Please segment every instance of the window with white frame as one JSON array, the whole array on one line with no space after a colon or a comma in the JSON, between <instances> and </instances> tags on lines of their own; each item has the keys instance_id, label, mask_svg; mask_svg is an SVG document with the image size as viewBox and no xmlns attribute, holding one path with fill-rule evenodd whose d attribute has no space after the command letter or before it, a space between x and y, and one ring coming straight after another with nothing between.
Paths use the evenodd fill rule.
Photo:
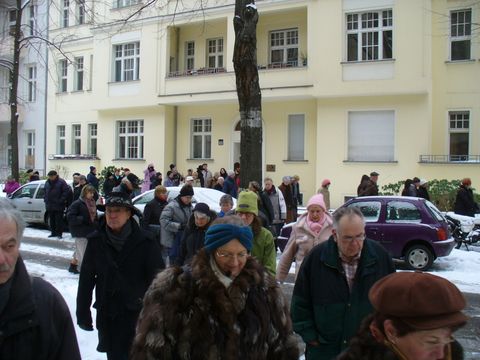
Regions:
<instances>
[{"instance_id":1,"label":"window with white frame","mask_svg":"<svg viewBox=\"0 0 480 360\"><path fill-rule=\"evenodd\" d=\"M223 68L223 38L217 38L215 39L207 39L207 47L208 51L207 58L207 62L208 68Z\"/></svg>"},{"instance_id":2,"label":"window with white frame","mask_svg":"<svg viewBox=\"0 0 480 360\"><path fill-rule=\"evenodd\" d=\"M76 17L77 25L81 25L85 23L85 0L76 0Z\"/></svg>"},{"instance_id":3,"label":"window with white frame","mask_svg":"<svg viewBox=\"0 0 480 360\"><path fill-rule=\"evenodd\" d=\"M35 131L28 131L25 133L26 137L26 144L25 155L26 153L25 165L29 167L35 167Z\"/></svg>"},{"instance_id":4,"label":"window with white frame","mask_svg":"<svg viewBox=\"0 0 480 360\"><path fill-rule=\"evenodd\" d=\"M0 103L8 103L9 93L9 70L6 68L0 67Z\"/></svg>"},{"instance_id":5,"label":"window with white frame","mask_svg":"<svg viewBox=\"0 0 480 360\"><path fill-rule=\"evenodd\" d=\"M461 60L467 60L471 59L471 43L472 21L472 13L471 9L464 9L460 10L451 11L450 16L451 27L450 40L451 45L450 48L450 56L452 61Z\"/></svg>"},{"instance_id":6,"label":"window with white frame","mask_svg":"<svg viewBox=\"0 0 480 360\"><path fill-rule=\"evenodd\" d=\"M76 124L72 125L72 153L76 155L80 155L81 153L81 125L79 124Z\"/></svg>"},{"instance_id":7,"label":"window with white frame","mask_svg":"<svg viewBox=\"0 0 480 360\"><path fill-rule=\"evenodd\" d=\"M469 135L470 111L449 111L449 153L451 160L467 160L469 153Z\"/></svg>"},{"instance_id":8,"label":"window with white frame","mask_svg":"<svg viewBox=\"0 0 480 360\"><path fill-rule=\"evenodd\" d=\"M288 116L288 159L293 161L298 160L305 160L305 114L292 114Z\"/></svg>"},{"instance_id":9,"label":"window with white frame","mask_svg":"<svg viewBox=\"0 0 480 360\"><path fill-rule=\"evenodd\" d=\"M75 60L75 91L79 91L83 90L84 86L84 57L76 57Z\"/></svg>"},{"instance_id":10,"label":"window with white frame","mask_svg":"<svg viewBox=\"0 0 480 360\"><path fill-rule=\"evenodd\" d=\"M385 10L373 11L346 14L346 29L347 61L365 61L393 59L393 12L390 8Z\"/></svg>"},{"instance_id":11,"label":"window with white frame","mask_svg":"<svg viewBox=\"0 0 480 360\"><path fill-rule=\"evenodd\" d=\"M125 159L142 159L144 155L144 120L130 120L128 121L118 121L117 124L118 140L118 144L117 148L118 158Z\"/></svg>"},{"instance_id":12,"label":"window with white frame","mask_svg":"<svg viewBox=\"0 0 480 360\"><path fill-rule=\"evenodd\" d=\"M114 0L114 7L119 8L134 5L140 3L140 0Z\"/></svg>"},{"instance_id":13,"label":"window with white frame","mask_svg":"<svg viewBox=\"0 0 480 360\"><path fill-rule=\"evenodd\" d=\"M276 64L286 64L292 66L298 66L298 28L293 29L279 30L270 32L270 63L275 65Z\"/></svg>"},{"instance_id":14,"label":"window with white frame","mask_svg":"<svg viewBox=\"0 0 480 360\"><path fill-rule=\"evenodd\" d=\"M195 64L194 60L195 56L195 42L193 41L189 41L185 43L185 70L192 70L195 68Z\"/></svg>"},{"instance_id":15,"label":"window with white frame","mask_svg":"<svg viewBox=\"0 0 480 360\"><path fill-rule=\"evenodd\" d=\"M191 130L192 158L197 159L207 159L211 158L211 127L212 123L210 118L196 118L191 120Z\"/></svg>"},{"instance_id":16,"label":"window with white frame","mask_svg":"<svg viewBox=\"0 0 480 360\"><path fill-rule=\"evenodd\" d=\"M63 59L59 61L59 92L64 93L62 92L67 92L67 88L68 70L68 63L66 59Z\"/></svg>"},{"instance_id":17,"label":"window with white frame","mask_svg":"<svg viewBox=\"0 0 480 360\"><path fill-rule=\"evenodd\" d=\"M348 113L348 161L394 161L395 126L394 119L394 111L387 110L383 111L352 111Z\"/></svg>"},{"instance_id":18,"label":"window with white frame","mask_svg":"<svg viewBox=\"0 0 480 360\"><path fill-rule=\"evenodd\" d=\"M27 67L27 101L32 102L36 101L37 81L37 67L34 65Z\"/></svg>"},{"instance_id":19,"label":"window with white frame","mask_svg":"<svg viewBox=\"0 0 480 360\"><path fill-rule=\"evenodd\" d=\"M30 35L34 35L36 26L36 5L32 4L29 7L29 33Z\"/></svg>"},{"instance_id":20,"label":"window with white frame","mask_svg":"<svg viewBox=\"0 0 480 360\"><path fill-rule=\"evenodd\" d=\"M139 79L140 48L140 42L133 42L114 46L115 64L115 81L118 82L137 80Z\"/></svg>"},{"instance_id":21,"label":"window with white frame","mask_svg":"<svg viewBox=\"0 0 480 360\"><path fill-rule=\"evenodd\" d=\"M68 27L69 25L69 15L70 1L68 0L63 0L63 1L61 24L62 27Z\"/></svg>"},{"instance_id":22,"label":"window with white frame","mask_svg":"<svg viewBox=\"0 0 480 360\"><path fill-rule=\"evenodd\" d=\"M88 136L89 134L88 143L88 153L91 155L97 155L97 124L89 124L88 127Z\"/></svg>"},{"instance_id":23,"label":"window with white frame","mask_svg":"<svg viewBox=\"0 0 480 360\"><path fill-rule=\"evenodd\" d=\"M58 126L57 127L57 154L62 155L63 155L66 153L65 144L66 146L65 125L60 125Z\"/></svg>"}]
</instances>

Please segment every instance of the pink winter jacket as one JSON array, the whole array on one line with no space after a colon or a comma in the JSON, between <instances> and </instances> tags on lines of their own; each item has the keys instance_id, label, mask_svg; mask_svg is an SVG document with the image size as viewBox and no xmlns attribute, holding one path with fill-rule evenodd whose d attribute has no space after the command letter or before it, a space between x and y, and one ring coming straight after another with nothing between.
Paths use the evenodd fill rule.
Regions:
<instances>
[{"instance_id":1,"label":"pink winter jacket","mask_svg":"<svg viewBox=\"0 0 480 360\"><path fill-rule=\"evenodd\" d=\"M283 282L288 274L292 263L295 259L296 266L295 273L295 278L297 275L303 260L314 246L327 240L332 234L332 225L333 221L331 216L328 212L324 213L326 217L324 225L318 235L311 231L306 221L308 215L308 211L299 217L296 224L294 225L289 239L282 254L277 266L276 275L276 280Z\"/></svg>"}]
</instances>

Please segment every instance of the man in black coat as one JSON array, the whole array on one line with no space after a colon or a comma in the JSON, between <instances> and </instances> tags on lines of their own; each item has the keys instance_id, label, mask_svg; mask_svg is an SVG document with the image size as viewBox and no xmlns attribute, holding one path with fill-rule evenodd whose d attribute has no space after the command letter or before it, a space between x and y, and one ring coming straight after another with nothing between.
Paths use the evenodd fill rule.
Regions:
<instances>
[{"instance_id":1,"label":"man in black coat","mask_svg":"<svg viewBox=\"0 0 480 360\"><path fill-rule=\"evenodd\" d=\"M100 220L99 230L88 236L88 244L81 269L77 297L77 322L80 327L87 331L93 330L91 311L93 289L95 288L95 307L97 311L96 324L98 331L99 342L97 348L98 352L106 352L108 360L119 360L128 359L129 350L135 333L135 325L142 306L142 299L147 289L157 272L165 267L162 258L160 248L152 236L139 227L133 217L139 211L133 206L129 194L113 192L106 202L105 217Z\"/></svg>"},{"instance_id":2,"label":"man in black coat","mask_svg":"<svg viewBox=\"0 0 480 360\"><path fill-rule=\"evenodd\" d=\"M160 217L163 210L168 203L167 199L168 195L167 189L163 186L160 185L155 188L154 194L154 198L149 202L145 206L142 221L141 219L142 226L145 230L149 231L154 235L160 245L160 235L161 231L160 224Z\"/></svg>"},{"instance_id":3,"label":"man in black coat","mask_svg":"<svg viewBox=\"0 0 480 360\"><path fill-rule=\"evenodd\" d=\"M479 206L474 200L473 191L471 187L471 178L464 178L462 181L457 193L454 208L454 212L457 214L473 217L475 217L475 213L479 211Z\"/></svg>"},{"instance_id":4,"label":"man in black coat","mask_svg":"<svg viewBox=\"0 0 480 360\"><path fill-rule=\"evenodd\" d=\"M29 276L22 259L19 255L19 247L25 225L21 214L7 200L3 199L0 202L0 360L81 360L75 332L68 308L64 300L60 294L52 285L40 278Z\"/></svg>"},{"instance_id":5,"label":"man in black coat","mask_svg":"<svg viewBox=\"0 0 480 360\"><path fill-rule=\"evenodd\" d=\"M90 171L87 175L87 182L94 187L97 191L98 193L99 189L99 180L96 175L97 169L96 171L96 167L92 166L89 167Z\"/></svg>"},{"instance_id":6,"label":"man in black coat","mask_svg":"<svg viewBox=\"0 0 480 360\"><path fill-rule=\"evenodd\" d=\"M55 237L62 238L63 230L63 218L64 212L73 199L73 195L72 188L63 179L59 178L58 174L55 170L51 170L47 175L48 179L45 184L45 189L44 200L49 219L49 223L51 231L50 237Z\"/></svg>"}]
</instances>

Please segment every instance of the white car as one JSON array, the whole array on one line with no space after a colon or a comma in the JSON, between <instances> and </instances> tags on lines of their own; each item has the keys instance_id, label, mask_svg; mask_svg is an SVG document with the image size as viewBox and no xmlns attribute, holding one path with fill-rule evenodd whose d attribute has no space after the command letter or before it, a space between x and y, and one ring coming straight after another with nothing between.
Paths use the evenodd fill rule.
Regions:
<instances>
[{"instance_id":1,"label":"white car","mask_svg":"<svg viewBox=\"0 0 480 360\"><path fill-rule=\"evenodd\" d=\"M221 209L219 203L221 197L226 194L222 192L211 188L193 187L194 193L192 200L192 206L194 206L198 203L202 202L207 204L210 208L212 210L218 213ZM153 199L154 195L154 190L149 190L139 195L133 199L133 205L137 208L143 213L146 204ZM168 195L168 201L170 201L178 196L182 187L180 186L178 187L167 187ZM236 198L233 199L234 204L233 208L237 207L236 206Z\"/></svg>"},{"instance_id":2,"label":"white car","mask_svg":"<svg viewBox=\"0 0 480 360\"><path fill-rule=\"evenodd\" d=\"M44 200L45 188L46 180L37 180L25 184L12 193L8 198L22 214L25 222L43 224L48 226L48 215L46 212ZM66 180L67 184L72 185L72 180Z\"/></svg>"}]
</instances>

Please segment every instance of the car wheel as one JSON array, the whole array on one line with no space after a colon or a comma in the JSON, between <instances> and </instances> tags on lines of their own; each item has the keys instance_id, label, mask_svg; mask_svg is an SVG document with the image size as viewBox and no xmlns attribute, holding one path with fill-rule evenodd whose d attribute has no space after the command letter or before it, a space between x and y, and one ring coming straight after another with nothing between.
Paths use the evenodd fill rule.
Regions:
<instances>
[{"instance_id":1,"label":"car wheel","mask_svg":"<svg viewBox=\"0 0 480 360\"><path fill-rule=\"evenodd\" d=\"M422 245L413 245L406 251L405 258L405 262L408 268L415 270L420 270L425 271L430 268L433 262L434 257L431 251L426 246Z\"/></svg>"}]
</instances>

